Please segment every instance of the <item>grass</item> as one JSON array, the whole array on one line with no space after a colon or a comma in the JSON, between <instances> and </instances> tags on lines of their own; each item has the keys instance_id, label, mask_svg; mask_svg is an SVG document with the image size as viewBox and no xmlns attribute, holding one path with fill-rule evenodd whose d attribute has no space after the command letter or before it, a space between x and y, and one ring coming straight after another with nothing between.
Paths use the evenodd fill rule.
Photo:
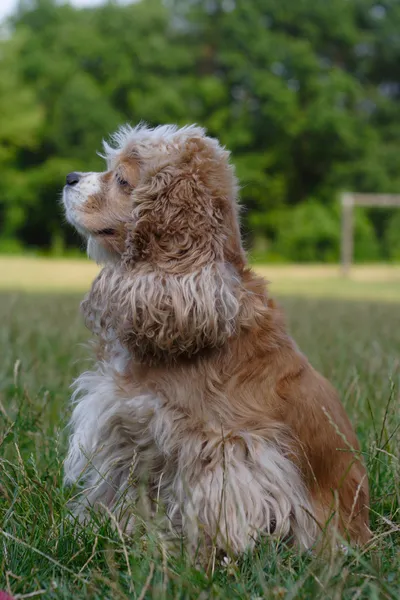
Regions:
<instances>
[{"instance_id":1,"label":"grass","mask_svg":"<svg viewBox=\"0 0 400 600\"><path fill-rule=\"evenodd\" d=\"M56 262L47 273L49 288L55 283L54 269L60 273L52 292L40 293L37 279L32 274L30 291L3 291L0 295L0 346L3 352L0 367L0 587L20 598L29 597L67 599L171 598L188 599L228 598L237 599L371 599L400 597L400 405L399 400L400 366L400 306L383 294L379 302L365 301L364 286L378 294L380 284L367 273L363 281L351 280L362 299L322 298L309 289L309 297L282 295L292 333L313 364L335 383L359 435L370 477L373 541L367 549L333 554L329 561L264 542L254 553L228 565L217 564L209 573L194 569L184 556L169 557L157 531L141 522L131 538L119 534L105 516L86 528L70 520L67 505L70 493L62 487L62 474L67 438L66 425L70 413L68 384L87 364L88 349L82 344L88 337L77 311L81 294L54 293L60 283L67 285L61 274L69 271L68 287L73 279L81 284L92 268L87 262L79 275ZM296 290L305 284L297 269L292 271L289 283L281 282L281 289ZM331 281L332 289L341 284L338 278L324 270L321 277ZM398 290L399 281L388 282ZM0 287L6 288L3 273ZM18 274L13 273L14 283L19 281ZM317 287L320 280L314 272ZM19 278L26 280L24 271Z\"/></svg>"}]
</instances>

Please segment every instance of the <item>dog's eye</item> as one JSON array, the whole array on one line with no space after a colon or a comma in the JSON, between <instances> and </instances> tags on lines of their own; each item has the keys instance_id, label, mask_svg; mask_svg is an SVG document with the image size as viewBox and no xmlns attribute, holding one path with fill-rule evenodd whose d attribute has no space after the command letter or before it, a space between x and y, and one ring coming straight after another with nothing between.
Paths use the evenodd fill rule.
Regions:
<instances>
[{"instance_id":1,"label":"dog's eye","mask_svg":"<svg viewBox=\"0 0 400 600\"><path fill-rule=\"evenodd\" d=\"M123 178L118 175L116 175L116 179L119 186L124 187L129 187L129 185L128 181L124 180Z\"/></svg>"}]
</instances>

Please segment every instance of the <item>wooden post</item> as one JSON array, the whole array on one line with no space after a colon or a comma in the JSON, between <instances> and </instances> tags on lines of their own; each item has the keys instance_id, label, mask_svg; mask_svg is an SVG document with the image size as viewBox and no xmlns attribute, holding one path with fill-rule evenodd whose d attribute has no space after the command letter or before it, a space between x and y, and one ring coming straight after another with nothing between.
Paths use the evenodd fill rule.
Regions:
<instances>
[{"instance_id":1,"label":"wooden post","mask_svg":"<svg viewBox=\"0 0 400 600\"><path fill-rule=\"evenodd\" d=\"M353 248L354 244L353 235L353 210L355 206L389 208L400 208L400 195L392 194L379 194L357 193L351 193L347 192L342 194L341 198L342 212L341 253L341 271L344 276L349 275L350 269L353 259Z\"/></svg>"},{"instance_id":2,"label":"wooden post","mask_svg":"<svg viewBox=\"0 0 400 600\"><path fill-rule=\"evenodd\" d=\"M341 271L344 276L348 276L353 258L353 209L354 203L352 194L344 193L341 198L342 210L342 224L341 247Z\"/></svg>"}]
</instances>

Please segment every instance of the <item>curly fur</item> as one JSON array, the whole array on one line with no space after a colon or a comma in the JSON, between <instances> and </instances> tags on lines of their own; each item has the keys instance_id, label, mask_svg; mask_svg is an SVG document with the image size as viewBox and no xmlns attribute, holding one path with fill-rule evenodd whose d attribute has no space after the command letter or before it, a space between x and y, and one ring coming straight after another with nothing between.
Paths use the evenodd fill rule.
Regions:
<instances>
[{"instance_id":1,"label":"curly fur","mask_svg":"<svg viewBox=\"0 0 400 600\"><path fill-rule=\"evenodd\" d=\"M175 275L149 270L143 266L128 272L124 268L104 268L94 283L91 291L83 306L89 322L93 311L97 313L102 325L115 331L122 343L128 347L138 360L162 360L167 362L183 355L190 357L203 349L221 347L234 334L239 310L239 303L235 293L238 283L223 263L204 267L190 273Z\"/></svg>"},{"instance_id":2,"label":"curly fur","mask_svg":"<svg viewBox=\"0 0 400 600\"><path fill-rule=\"evenodd\" d=\"M105 264L82 305L87 324L98 340L98 362L92 370L81 375L75 385L70 445L65 465L66 482L81 486L81 495L77 513L84 519L88 507L106 505L127 528L134 528L141 483L145 486L151 513L161 501L173 531L184 533L194 549L201 543L206 552L214 545L226 551L242 552L263 535L291 539L304 549L316 543L322 531L339 533L355 543L368 541L368 485L355 434L332 386L312 368L287 333L280 311L268 297L265 283L247 268L239 231L236 178L226 150L197 127L164 126L152 129L143 126L122 128L113 136L113 145L104 144L107 172L81 174L78 183L63 190L67 217L88 240L88 253Z\"/></svg>"},{"instance_id":3,"label":"curly fur","mask_svg":"<svg viewBox=\"0 0 400 600\"><path fill-rule=\"evenodd\" d=\"M80 399L74 411L71 425L75 431L71 439L70 450L65 464L66 480L70 483L79 482L85 492L85 505L108 504L123 519L126 501L132 503L137 499L137 487L131 482L145 479L151 496L159 496L164 504L169 523L186 532L194 547L199 541L199 527L205 529L209 542L212 538L221 547L238 553L253 545L260 533L282 538L293 534L303 547L309 547L315 539L316 525L310 516L312 507L299 472L286 455L286 446L272 426L269 439L262 436L195 426L178 411L172 410L158 398L149 394L123 397L115 382L115 373L109 364L100 364L97 371L85 373L77 380L74 398Z\"/></svg>"}]
</instances>

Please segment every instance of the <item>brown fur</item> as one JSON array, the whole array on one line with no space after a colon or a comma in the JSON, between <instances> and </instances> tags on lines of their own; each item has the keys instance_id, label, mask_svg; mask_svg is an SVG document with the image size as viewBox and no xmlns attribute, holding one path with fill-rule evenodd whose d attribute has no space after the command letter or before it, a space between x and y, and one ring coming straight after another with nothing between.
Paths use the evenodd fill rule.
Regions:
<instances>
[{"instance_id":1,"label":"brown fur","mask_svg":"<svg viewBox=\"0 0 400 600\"><path fill-rule=\"evenodd\" d=\"M280 310L268 296L266 283L248 268L239 233L236 180L226 152L219 145L195 131L192 135L174 139L158 150L160 159L149 167L141 152L145 142L125 146L114 156L110 170L103 175L101 192L89 199L81 209L83 225L93 233L110 228L113 234L98 235L96 240L117 259L102 270L83 305L88 324L99 336L102 356L106 358L112 350L105 332L113 331L130 353L130 359L118 382L128 398L138 393L156 394L171 409L182 415L187 429L205 436L210 423L233 436L246 432L267 440L272 438L285 440L290 457L298 468L312 500L313 513L321 529L336 524L341 534L358 543L364 543L371 537L368 525L368 482L354 431L334 389L309 363L289 336ZM119 188L114 175L122 169L129 187Z\"/></svg>"}]
</instances>

